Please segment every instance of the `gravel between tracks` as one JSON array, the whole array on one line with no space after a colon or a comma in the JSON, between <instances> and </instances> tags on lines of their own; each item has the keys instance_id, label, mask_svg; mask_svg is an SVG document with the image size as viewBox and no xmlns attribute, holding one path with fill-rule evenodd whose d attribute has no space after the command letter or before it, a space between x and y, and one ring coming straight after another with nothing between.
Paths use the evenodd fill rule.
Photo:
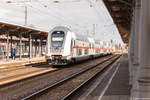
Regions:
<instances>
[{"instance_id":1,"label":"gravel between tracks","mask_svg":"<svg viewBox=\"0 0 150 100\"><path fill-rule=\"evenodd\" d=\"M23 74L34 72L39 70L43 70L48 68L48 65L47 65L40 63L34 63L36 64L32 64L24 65L23 67L23 65L19 67L19 66L15 68L12 69L12 68L8 70L1 70L0 73L0 86L2 83L2 81L9 79L7 78L15 77L20 75L21 76Z\"/></svg>"},{"instance_id":2,"label":"gravel between tracks","mask_svg":"<svg viewBox=\"0 0 150 100\"><path fill-rule=\"evenodd\" d=\"M53 88L47 90L46 93L45 93L42 95L40 95L32 99L39 100L60 100L71 92L76 88L86 81L87 80L94 76L96 72L97 73L100 72L103 68L109 64L109 61L106 62L91 69L72 79L70 80L69 80L61 85L56 86Z\"/></svg>"},{"instance_id":3,"label":"gravel between tracks","mask_svg":"<svg viewBox=\"0 0 150 100\"><path fill-rule=\"evenodd\" d=\"M76 65L69 67L64 67L63 69L59 68L62 70L55 71L51 73L47 74L37 77L27 80L20 82L16 84L11 85L11 86L0 88L0 100L17 99L18 99L27 95L36 91L45 87L50 84L52 84L58 81L63 79L69 75L73 74L71 73L76 73L76 72L94 64L98 63L103 60L107 58L100 58L98 59L94 59L96 60L89 61L85 63Z\"/></svg>"}]
</instances>

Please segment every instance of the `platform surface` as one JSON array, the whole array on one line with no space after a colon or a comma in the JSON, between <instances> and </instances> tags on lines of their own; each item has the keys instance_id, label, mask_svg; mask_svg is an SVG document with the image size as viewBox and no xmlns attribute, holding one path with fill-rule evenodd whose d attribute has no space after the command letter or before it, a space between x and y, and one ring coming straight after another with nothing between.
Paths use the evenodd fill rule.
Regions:
<instances>
[{"instance_id":1,"label":"platform surface","mask_svg":"<svg viewBox=\"0 0 150 100\"><path fill-rule=\"evenodd\" d=\"M128 66L129 68L128 61L128 57L127 55L123 55L121 60L120 61L120 65L118 71L117 70L116 74L112 80L112 81L105 93L103 97L102 96L102 100L130 100L130 92L131 86L129 84L129 70Z\"/></svg>"},{"instance_id":2,"label":"platform surface","mask_svg":"<svg viewBox=\"0 0 150 100\"><path fill-rule=\"evenodd\" d=\"M20 65L18 66L23 65L35 63L45 62L45 57L44 56L42 57L35 57L30 59L28 58L21 58L23 59L16 58L15 60L11 59L8 60L4 59L0 59L0 70L5 68L16 67L14 66L18 67L16 66Z\"/></svg>"}]
</instances>

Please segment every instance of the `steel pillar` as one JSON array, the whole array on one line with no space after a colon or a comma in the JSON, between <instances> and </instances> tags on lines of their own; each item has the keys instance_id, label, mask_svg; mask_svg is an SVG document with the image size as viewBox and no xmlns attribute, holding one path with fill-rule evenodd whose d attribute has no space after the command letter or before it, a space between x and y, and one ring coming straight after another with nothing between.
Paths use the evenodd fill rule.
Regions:
<instances>
[{"instance_id":1,"label":"steel pillar","mask_svg":"<svg viewBox=\"0 0 150 100\"><path fill-rule=\"evenodd\" d=\"M37 39L35 39L35 53L34 53L36 58L37 55L37 42L38 44Z\"/></svg>"},{"instance_id":2,"label":"steel pillar","mask_svg":"<svg viewBox=\"0 0 150 100\"><path fill-rule=\"evenodd\" d=\"M137 16L137 9L136 5L138 4L135 4L134 11L133 12L132 25L131 34L129 48L130 46L129 53L129 64L130 78L130 83L128 84L133 85L134 75L135 75L135 71L138 65L138 47L139 43L138 42L138 37L139 39L138 35L139 31L138 33L139 29L138 31L139 24L138 26L139 22L138 20L139 20Z\"/></svg>"},{"instance_id":3,"label":"steel pillar","mask_svg":"<svg viewBox=\"0 0 150 100\"><path fill-rule=\"evenodd\" d=\"M38 51L38 55L41 56L41 39L39 40Z\"/></svg>"},{"instance_id":4,"label":"steel pillar","mask_svg":"<svg viewBox=\"0 0 150 100\"><path fill-rule=\"evenodd\" d=\"M13 38L11 34L10 36L10 44L11 42L10 46L11 50L13 47Z\"/></svg>"},{"instance_id":5,"label":"steel pillar","mask_svg":"<svg viewBox=\"0 0 150 100\"><path fill-rule=\"evenodd\" d=\"M19 44L20 47L19 51L20 49L19 54L19 58L22 59L22 34L21 32L19 38L20 36L20 44L19 42L20 46Z\"/></svg>"},{"instance_id":6,"label":"steel pillar","mask_svg":"<svg viewBox=\"0 0 150 100\"><path fill-rule=\"evenodd\" d=\"M134 27L135 29L134 24L135 26L133 19L132 22L132 27L131 34L129 42L129 72L130 76L129 74L130 77L129 84L132 85L133 75L132 71L134 70L132 69L133 67L132 68L133 64L134 52L134 32L135 34L134 29L135 31Z\"/></svg>"},{"instance_id":7,"label":"steel pillar","mask_svg":"<svg viewBox=\"0 0 150 100\"><path fill-rule=\"evenodd\" d=\"M33 35L29 34L29 59L33 58L32 57L32 36Z\"/></svg>"},{"instance_id":8,"label":"steel pillar","mask_svg":"<svg viewBox=\"0 0 150 100\"><path fill-rule=\"evenodd\" d=\"M6 48L7 52L6 50L6 56L7 54L6 60L9 60L9 52L10 54L9 45L9 33L7 31L6 35L7 33L7 44Z\"/></svg>"},{"instance_id":9,"label":"steel pillar","mask_svg":"<svg viewBox=\"0 0 150 100\"><path fill-rule=\"evenodd\" d=\"M131 97L133 98L138 96L138 94L137 90L139 87L138 83L137 79L138 81L139 69L139 47L140 49L139 45L139 41L140 39L139 35L141 34L140 25L141 25L140 18L141 3L141 0L136 0L134 10L134 15L133 19L134 23L134 33L130 33L133 34L134 34L134 53L132 65L132 82Z\"/></svg>"},{"instance_id":10,"label":"steel pillar","mask_svg":"<svg viewBox=\"0 0 150 100\"><path fill-rule=\"evenodd\" d=\"M43 48L42 44L43 40L41 37L40 42L40 51L41 57L43 54L42 52L43 50L42 46Z\"/></svg>"},{"instance_id":11,"label":"steel pillar","mask_svg":"<svg viewBox=\"0 0 150 100\"><path fill-rule=\"evenodd\" d=\"M141 0L141 27L140 25L141 29L141 33L140 36L141 40L140 41L140 65L139 65L140 67L139 71L138 75L139 74L137 82L138 82L139 88L138 92L139 92L138 98L140 98L140 100L147 99L149 100L150 98L150 0Z\"/></svg>"},{"instance_id":12,"label":"steel pillar","mask_svg":"<svg viewBox=\"0 0 150 100\"><path fill-rule=\"evenodd\" d=\"M35 47L34 43L35 43L34 39L32 39L32 48L31 46L32 50L32 58L34 58Z\"/></svg>"}]
</instances>

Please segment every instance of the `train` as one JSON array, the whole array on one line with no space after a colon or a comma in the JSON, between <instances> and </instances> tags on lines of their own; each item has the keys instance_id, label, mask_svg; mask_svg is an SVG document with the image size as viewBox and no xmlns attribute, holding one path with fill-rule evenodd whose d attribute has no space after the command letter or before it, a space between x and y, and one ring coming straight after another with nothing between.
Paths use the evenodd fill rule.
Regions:
<instances>
[{"instance_id":1,"label":"train","mask_svg":"<svg viewBox=\"0 0 150 100\"><path fill-rule=\"evenodd\" d=\"M47 63L54 65L66 65L70 63L74 63L76 62L85 60L95 58L101 56L107 55L109 54L113 54L111 53L115 51L114 50L113 46L109 43L110 44L105 43L105 45L99 41L97 41L93 38L78 34L77 34L69 29L69 28L62 26L57 26L53 28L48 34L46 48L47 46L46 53L46 59Z\"/></svg>"}]
</instances>

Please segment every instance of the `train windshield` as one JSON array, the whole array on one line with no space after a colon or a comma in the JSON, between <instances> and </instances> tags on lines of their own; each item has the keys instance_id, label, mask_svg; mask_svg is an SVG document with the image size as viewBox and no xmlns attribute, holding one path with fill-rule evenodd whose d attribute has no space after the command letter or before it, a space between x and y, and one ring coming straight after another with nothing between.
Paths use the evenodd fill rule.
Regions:
<instances>
[{"instance_id":1,"label":"train windshield","mask_svg":"<svg viewBox=\"0 0 150 100\"><path fill-rule=\"evenodd\" d=\"M64 38L64 34L65 35L63 31L54 31L52 34L52 46L55 47L61 47L63 43Z\"/></svg>"}]
</instances>

